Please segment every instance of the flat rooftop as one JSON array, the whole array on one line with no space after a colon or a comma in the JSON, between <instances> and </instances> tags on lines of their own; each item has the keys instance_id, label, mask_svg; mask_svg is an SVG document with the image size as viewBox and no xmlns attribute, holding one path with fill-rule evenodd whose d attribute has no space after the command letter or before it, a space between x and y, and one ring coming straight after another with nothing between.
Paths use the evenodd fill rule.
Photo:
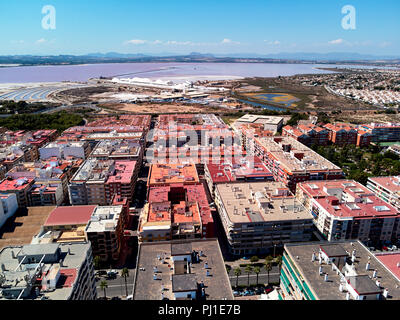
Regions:
<instances>
[{"instance_id":1,"label":"flat rooftop","mask_svg":"<svg viewBox=\"0 0 400 320\"><path fill-rule=\"evenodd\" d=\"M101 181L105 183L109 175L114 171L114 167L115 161L111 160L88 159L79 169L72 178L70 182L81 181Z\"/></svg>"},{"instance_id":2,"label":"flat rooftop","mask_svg":"<svg viewBox=\"0 0 400 320\"><path fill-rule=\"evenodd\" d=\"M318 242L312 243L285 244L285 249L295 266L301 273L303 278L317 298L321 300L346 300L346 292L339 292L340 281L340 277L330 266L323 264L323 272L327 273L329 281L325 283L324 276L319 276L319 262L317 258L313 263L311 258L313 253L317 254L322 246L327 245L332 245L332 242ZM389 289L389 300L400 300L400 283L385 267L368 249L359 242L345 241L347 242L335 242L334 245L340 246L341 250L347 251L350 258L354 249L356 252L356 260L354 264L357 275L372 278L373 272L376 269L381 287ZM367 284L364 277L360 278L362 283L356 284L362 286ZM370 270L366 272L366 264L370 260Z\"/></svg>"},{"instance_id":3,"label":"flat rooftop","mask_svg":"<svg viewBox=\"0 0 400 320\"><path fill-rule=\"evenodd\" d=\"M209 163L206 165L213 183L217 183L234 182L239 180L250 179L268 179L273 180L273 175L269 169L262 162L258 157L254 156L255 157L249 157L249 161L221 161L219 164Z\"/></svg>"},{"instance_id":4,"label":"flat rooftop","mask_svg":"<svg viewBox=\"0 0 400 320\"><path fill-rule=\"evenodd\" d=\"M384 265L394 274L398 281L400 281L400 253L398 252L392 252L388 253L380 253L375 255L378 260Z\"/></svg>"},{"instance_id":5,"label":"flat rooftop","mask_svg":"<svg viewBox=\"0 0 400 320\"><path fill-rule=\"evenodd\" d=\"M204 255L201 259L200 263L192 263L191 275L178 275L177 277L168 265L172 266L173 264L171 257L171 242L141 244L139 248L138 261L135 284L134 300L161 300L161 287L164 286L164 297L170 300L174 300L172 291L174 281L174 288L187 286L187 277L191 278L189 285L193 286L193 282L200 284L202 280L205 286L206 300L222 300L224 299L233 300L231 285L227 274L222 256L217 239L211 240L202 240L183 243L191 243L192 249L198 252L203 251ZM153 280L153 267L157 267L158 271L157 275L160 280ZM205 262L207 262L211 276L207 277L204 267ZM164 256L165 260L165 265L157 257ZM146 271L140 271L142 267ZM173 280L171 281L171 275Z\"/></svg>"},{"instance_id":6,"label":"flat rooftop","mask_svg":"<svg viewBox=\"0 0 400 320\"><path fill-rule=\"evenodd\" d=\"M253 123L262 124L279 125L285 119L282 117L275 116L271 116L255 115L248 114L236 120L236 123Z\"/></svg>"},{"instance_id":7,"label":"flat rooftop","mask_svg":"<svg viewBox=\"0 0 400 320\"><path fill-rule=\"evenodd\" d=\"M11 178L13 177L9 177L0 182L0 192L13 191L20 191L30 187L33 183L35 179L29 178L24 178L26 177L15 179Z\"/></svg>"},{"instance_id":8,"label":"flat rooftop","mask_svg":"<svg viewBox=\"0 0 400 320\"><path fill-rule=\"evenodd\" d=\"M266 152L270 153L274 159L280 163L280 164L288 173L293 172L307 172L314 171L319 172L334 171L343 172L340 168L332 163L301 143L290 137L263 137L254 139L264 148Z\"/></svg>"},{"instance_id":9,"label":"flat rooftop","mask_svg":"<svg viewBox=\"0 0 400 320\"><path fill-rule=\"evenodd\" d=\"M299 184L298 188L304 190L306 194L316 199L315 201L332 215L339 217L345 217L366 218L371 217L398 216L398 212L396 208L379 198L371 191L364 186L357 182L352 180L332 180L330 181L313 181Z\"/></svg>"},{"instance_id":10,"label":"flat rooftop","mask_svg":"<svg viewBox=\"0 0 400 320\"><path fill-rule=\"evenodd\" d=\"M26 244L31 242L33 237L39 233L41 228L47 219L49 215L55 208L54 206L47 206L45 207L30 207L26 209L19 209L13 217L9 218L5 224L0 230L0 249L4 247L11 246L17 246Z\"/></svg>"},{"instance_id":11,"label":"flat rooftop","mask_svg":"<svg viewBox=\"0 0 400 320\"><path fill-rule=\"evenodd\" d=\"M96 208L93 213L88 223L85 231L88 233L104 232L109 231L115 231L116 227L117 227L121 212L123 211L123 206L102 206Z\"/></svg>"},{"instance_id":12,"label":"flat rooftop","mask_svg":"<svg viewBox=\"0 0 400 320\"><path fill-rule=\"evenodd\" d=\"M90 248L90 243L75 243L73 244L46 244L34 245L16 246L3 248L0 252L0 264L4 264L7 270L16 270L19 264L17 257L20 254L43 254L55 252L56 248L60 248L62 260L62 267L58 265L54 266L60 269L61 276L58 281L56 290L52 292L40 292L50 300L67 300L73 291L73 286L77 278L78 272L83 262L86 258L87 252ZM32 268L32 265L23 265L21 270L11 272L5 271L6 281L14 283L16 278L23 278L24 276L29 274L28 268ZM51 271L52 264L44 264L44 270L48 270ZM29 299L40 299L33 292ZM20 285L22 289L24 286L25 282L21 280ZM16 258L13 258L13 251ZM0 296L0 300L5 299ZM32 271L29 272L33 275Z\"/></svg>"},{"instance_id":13,"label":"flat rooftop","mask_svg":"<svg viewBox=\"0 0 400 320\"><path fill-rule=\"evenodd\" d=\"M232 223L247 223L251 222L256 223L274 221L283 221L305 219L312 219L312 217L301 203L295 197L283 183L279 182L254 182L250 183L220 184L216 185L216 194L219 194L221 198L229 218Z\"/></svg>"},{"instance_id":14,"label":"flat rooftop","mask_svg":"<svg viewBox=\"0 0 400 320\"><path fill-rule=\"evenodd\" d=\"M148 184L149 186L161 184L164 184L199 183L199 178L197 172L196 166L193 164L155 164L150 167L150 170Z\"/></svg>"},{"instance_id":15,"label":"flat rooftop","mask_svg":"<svg viewBox=\"0 0 400 320\"><path fill-rule=\"evenodd\" d=\"M90 219L97 206L95 205L91 205L89 206L74 206L58 207L53 210L49 215L44 225L46 227L58 226L71 225L86 225Z\"/></svg>"},{"instance_id":16,"label":"flat rooftop","mask_svg":"<svg viewBox=\"0 0 400 320\"><path fill-rule=\"evenodd\" d=\"M56 140L58 141L55 141L51 142L42 148L40 149L55 148L65 148L69 147L74 148L84 148L89 143L85 141L71 141L67 142Z\"/></svg>"},{"instance_id":17,"label":"flat rooftop","mask_svg":"<svg viewBox=\"0 0 400 320\"><path fill-rule=\"evenodd\" d=\"M400 177L396 176L391 176L393 177L370 177L369 180L374 183L387 190L388 192L400 195Z\"/></svg>"},{"instance_id":18,"label":"flat rooftop","mask_svg":"<svg viewBox=\"0 0 400 320\"><path fill-rule=\"evenodd\" d=\"M130 139L139 140L143 137L143 133L141 132L111 132L107 133L98 133L88 134L86 137L87 140L95 140L114 139Z\"/></svg>"},{"instance_id":19,"label":"flat rooftop","mask_svg":"<svg viewBox=\"0 0 400 320\"><path fill-rule=\"evenodd\" d=\"M89 157L99 157L120 158L124 158L139 157L141 149L140 144L136 142L128 140L120 140L104 140L99 143L95 148Z\"/></svg>"},{"instance_id":20,"label":"flat rooftop","mask_svg":"<svg viewBox=\"0 0 400 320\"><path fill-rule=\"evenodd\" d=\"M132 180L137 163L136 161L120 160L116 160L115 163L114 172L111 173L108 178L106 184L114 183L129 184L133 181Z\"/></svg>"}]
</instances>

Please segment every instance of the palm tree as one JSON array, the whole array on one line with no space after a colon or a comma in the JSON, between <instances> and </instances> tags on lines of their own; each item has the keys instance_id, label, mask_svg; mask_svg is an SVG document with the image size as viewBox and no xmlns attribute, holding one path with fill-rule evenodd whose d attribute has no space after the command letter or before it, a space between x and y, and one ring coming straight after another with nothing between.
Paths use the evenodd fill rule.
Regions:
<instances>
[{"instance_id":1,"label":"palm tree","mask_svg":"<svg viewBox=\"0 0 400 320\"><path fill-rule=\"evenodd\" d=\"M129 272L128 268L124 267L126 268L123 268L121 272L121 276L124 277L125 282L126 296L128 296L127 280L127 277L129 277Z\"/></svg>"},{"instance_id":2,"label":"palm tree","mask_svg":"<svg viewBox=\"0 0 400 320\"><path fill-rule=\"evenodd\" d=\"M259 258L257 256L253 256L252 258L251 256L250 262L255 263L259 261Z\"/></svg>"},{"instance_id":3,"label":"palm tree","mask_svg":"<svg viewBox=\"0 0 400 320\"><path fill-rule=\"evenodd\" d=\"M236 287L238 287L238 279L239 277L242 273L241 268L238 267L234 269L234 273L237 278L236 279Z\"/></svg>"},{"instance_id":4,"label":"palm tree","mask_svg":"<svg viewBox=\"0 0 400 320\"><path fill-rule=\"evenodd\" d=\"M265 260L265 264L269 263L270 261L272 264L273 259L274 258L270 255L266 257Z\"/></svg>"},{"instance_id":5,"label":"palm tree","mask_svg":"<svg viewBox=\"0 0 400 320\"><path fill-rule=\"evenodd\" d=\"M276 259L276 262L279 267L279 273L281 272L282 262L282 256L278 256Z\"/></svg>"},{"instance_id":6,"label":"palm tree","mask_svg":"<svg viewBox=\"0 0 400 320\"><path fill-rule=\"evenodd\" d=\"M108 284L107 281L103 280L100 282L100 287L104 292L104 297L106 300L106 288L108 288Z\"/></svg>"},{"instance_id":7,"label":"palm tree","mask_svg":"<svg viewBox=\"0 0 400 320\"><path fill-rule=\"evenodd\" d=\"M257 277L257 284L256 284L258 287L258 280L259 274L261 270L259 266L254 267L254 270L253 270Z\"/></svg>"},{"instance_id":8,"label":"palm tree","mask_svg":"<svg viewBox=\"0 0 400 320\"><path fill-rule=\"evenodd\" d=\"M245 269L245 271L248 275L248 286L250 286L250 282L249 278L250 274L253 270L252 266L251 265L247 265Z\"/></svg>"},{"instance_id":9,"label":"palm tree","mask_svg":"<svg viewBox=\"0 0 400 320\"><path fill-rule=\"evenodd\" d=\"M268 286L270 282L269 274L270 276L270 272L272 269L272 261L266 261L265 268L267 272L268 276Z\"/></svg>"}]
</instances>

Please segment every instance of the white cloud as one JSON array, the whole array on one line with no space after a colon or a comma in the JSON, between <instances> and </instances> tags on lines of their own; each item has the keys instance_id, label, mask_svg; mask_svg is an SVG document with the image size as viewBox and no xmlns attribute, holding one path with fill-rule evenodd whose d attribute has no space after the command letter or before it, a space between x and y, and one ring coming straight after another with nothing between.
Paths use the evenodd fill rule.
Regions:
<instances>
[{"instance_id":1,"label":"white cloud","mask_svg":"<svg viewBox=\"0 0 400 320\"><path fill-rule=\"evenodd\" d=\"M381 43L380 42L379 47L385 48L390 46L393 44L390 42L385 41Z\"/></svg>"},{"instance_id":2,"label":"white cloud","mask_svg":"<svg viewBox=\"0 0 400 320\"><path fill-rule=\"evenodd\" d=\"M273 45L277 46L281 44L281 42L277 40L273 41L265 40L263 41L265 42L269 45Z\"/></svg>"},{"instance_id":3,"label":"white cloud","mask_svg":"<svg viewBox=\"0 0 400 320\"><path fill-rule=\"evenodd\" d=\"M12 40L11 43L14 44L23 44L26 42L23 40Z\"/></svg>"},{"instance_id":4,"label":"white cloud","mask_svg":"<svg viewBox=\"0 0 400 320\"><path fill-rule=\"evenodd\" d=\"M342 39L338 39L330 41L329 40L329 44L336 45L345 43L344 42L344 40Z\"/></svg>"},{"instance_id":5,"label":"white cloud","mask_svg":"<svg viewBox=\"0 0 400 320\"><path fill-rule=\"evenodd\" d=\"M38 40L37 39L36 44L42 44L47 42L47 40L43 38L42 38Z\"/></svg>"},{"instance_id":6,"label":"white cloud","mask_svg":"<svg viewBox=\"0 0 400 320\"><path fill-rule=\"evenodd\" d=\"M195 44L190 41L167 41L166 44L169 45L182 45L184 46L189 45L193 45Z\"/></svg>"},{"instance_id":7,"label":"white cloud","mask_svg":"<svg viewBox=\"0 0 400 320\"><path fill-rule=\"evenodd\" d=\"M147 40L133 39L134 40L129 40L124 43L126 44L130 44L137 45L146 44L147 42Z\"/></svg>"},{"instance_id":8,"label":"white cloud","mask_svg":"<svg viewBox=\"0 0 400 320\"><path fill-rule=\"evenodd\" d=\"M241 43L239 42L237 42L227 38L223 39L221 43L224 44L235 44L237 45Z\"/></svg>"}]
</instances>

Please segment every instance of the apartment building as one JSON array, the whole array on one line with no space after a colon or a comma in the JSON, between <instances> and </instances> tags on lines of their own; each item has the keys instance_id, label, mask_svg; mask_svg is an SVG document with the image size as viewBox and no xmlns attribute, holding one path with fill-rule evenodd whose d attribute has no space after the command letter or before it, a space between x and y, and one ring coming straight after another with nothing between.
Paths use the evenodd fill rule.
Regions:
<instances>
[{"instance_id":1,"label":"apartment building","mask_svg":"<svg viewBox=\"0 0 400 320\"><path fill-rule=\"evenodd\" d=\"M18 204L17 200L16 195L11 193L12 194L6 194L0 195L0 229L6 222L6 221L14 215L18 209Z\"/></svg>"},{"instance_id":2,"label":"apartment building","mask_svg":"<svg viewBox=\"0 0 400 320\"><path fill-rule=\"evenodd\" d=\"M358 126L372 135L371 141L376 143L383 142L395 142L400 141L400 123L373 123L369 124L366 124Z\"/></svg>"},{"instance_id":3,"label":"apartment building","mask_svg":"<svg viewBox=\"0 0 400 320\"><path fill-rule=\"evenodd\" d=\"M23 142L18 142L10 145L6 144L0 144L0 163L6 167L7 171L11 170L14 166L20 163L25 162L35 162L38 158L38 151L37 147L32 145L28 145Z\"/></svg>"},{"instance_id":4,"label":"apartment building","mask_svg":"<svg viewBox=\"0 0 400 320\"><path fill-rule=\"evenodd\" d=\"M0 300L95 300L97 295L92 253L90 243L59 244L55 243L48 244L32 244L15 247L5 247L0 252L0 263L3 267L2 274L2 280L0 283Z\"/></svg>"},{"instance_id":5,"label":"apartment building","mask_svg":"<svg viewBox=\"0 0 400 320\"><path fill-rule=\"evenodd\" d=\"M88 241L91 243L94 257L98 256L103 261L118 261L122 247L124 234L124 230L128 217L126 216L127 212L122 205L118 206L107 206L97 207L94 211L85 229L85 233Z\"/></svg>"},{"instance_id":6,"label":"apartment building","mask_svg":"<svg viewBox=\"0 0 400 320\"><path fill-rule=\"evenodd\" d=\"M198 175L195 164L192 163L188 164L155 164L151 165L149 175L147 186L149 187L164 186L168 186L172 184L183 184L187 185L192 184L196 184L200 183Z\"/></svg>"},{"instance_id":7,"label":"apartment building","mask_svg":"<svg viewBox=\"0 0 400 320\"><path fill-rule=\"evenodd\" d=\"M276 116L272 116L254 115L248 114L244 116L235 121L234 126L237 127L241 125L249 125L254 124L261 125L263 126L263 130L273 132L274 134L279 131L283 127L284 119L283 117Z\"/></svg>"},{"instance_id":8,"label":"apartment building","mask_svg":"<svg viewBox=\"0 0 400 320\"><path fill-rule=\"evenodd\" d=\"M251 182L264 181L274 181L273 175L265 165L257 156L254 156L243 159L240 161L226 161L218 163L219 164L210 163L205 166L205 179L212 195L214 194L215 186L216 184L227 183L246 182L245 181Z\"/></svg>"},{"instance_id":9,"label":"apartment building","mask_svg":"<svg viewBox=\"0 0 400 320\"><path fill-rule=\"evenodd\" d=\"M340 241L335 243L321 242L290 244L285 244L280 279L281 286L280 299L287 300L400 300L400 282L386 266L359 241L351 242Z\"/></svg>"},{"instance_id":10,"label":"apartment building","mask_svg":"<svg viewBox=\"0 0 400 320\"><path fill-rule=\"evenodd\" d=\"M107 182L108 178L114 171L115 162L111 160L106 161L102 161L95 159L88 159L81 167L71 179L68 187L69 189L69 198L72 205L90 205L94 204L99 205L107 205L107 202L105 190L105 183Z\"/></svg>"},{"instance_id":11,"label":"apartment building","mask_svg":"<svg viewBox=\"0 0 400 320\"><path fill-rule=\"evenodd\" d=\"M34 182L28 194L28 206L59 206L64 202L64 198L63 187L61 183L43 182Z\"/></svg>"},{"instance_id":12,"label":"apartment building","mask_svg":"<svg viewBox=\"0 0 400 320\"><path fill-rule=\"evenodd\" d=\"M36 233L32 239L31 243L34 244L61 243L74 243L87 241L85 230L87 225L90 220L93 213L96 210L97 206L67 206L65 207L55 207L48 215L39 232Z\"/></svg>"},{"instance_id":13,"label":"apartment building","mask_svg":"<svg viewBox=\"0 0 400 320\"><path fill-rule=\"evenodd\" d=\"M54 197L54 201L53 205L59 205L68 199L68 183L74 172L82 161L59 160L56 158L49 158L48 160L37 162L26 162L17 165L8 172L5 176L15 179L29 178L35 180L36 190L37 191L36 195L40 195L39 189L48 193L52 193ZM61 195L59 195L58 185L61 185ZM36 202L34 201L30 203Z\"/></svg>"},{"instance_id":14,"label":"apartment building","mask_svg":"<svg viewBox=\"0 0 400 320\"><path fill-rule=\"evenodd\" d=\"M138 236L140 242L144 242L163 241L177 239L187 239L210 238L214 237L214 221L204 187L202 184L193 185L173 184L174 185L159 187L151 187L149 191L148 202L142 211L139 219Z\"/></svg>"},{"instance_id":15,"label":"apartment building","mask_svg":"<svg viewBox=\"0 0 400 320\"><path fill-rule=\"evenodd\" d=\"M275 247L280 247L289 242L310 241L314 229L311 215L282 182L251 182L247 183L223 184L217 184L215 190L215 201L229 245L230 253L236 256L243 256L267 254Z\"/></svg>"},{"instance_id":16,"label":"apartment building","mask_svg":"<svg viewBox=\"0 0 400 320\"><path fill-rule=\"evenodd\" d=\"M141 162L143 157L144 150L141 146L139 142L128 140L103 140L95 147L90 155L90 158L95 158L101 160L125 160L136 161Z\"/></svg>"},{"instance_id":17,"label":"apartment building","mask_svg":"<svg viewBox=\"0 0 400 320\"><path fill-rule=\"evenodd\" d=\"M372 191L375 195L393 206L400 212L400 176L393 176L391 177L372 177L368 178L367 188Z\"/></svg>"},{"instance_id":18,"label":"apartment building","mask_svg":"<svg viewBox=\"0 0 400 320\"><path fill-rule=\"evenodd\" d=\"M135 187L140 169L139 162L133 161L124 161L120 160L115 162L113 172L111 172L104 186L105 190L106 203L111 205L112 199L115 195L117 195L127 199L130 203L133 199Z\"/></svg>"},{"instance_id":19,"label":"apartment building","mask_svg":"<svg viewBox=\"0 0 400 320\"><path fill-rule=\"evenodd\" d=\"M360 129L356 127L346 123L337 123L333 124L327 124L323 126L329 131L329 139L332 143L340 146L347 145L355 145L361 147L369 145L372 139L372 134L366 130Z\"/></svg>"},{"instance_id":20,"label":"apartment building","mask_svg":"<svg viewBox=\"0 0 400 320\"><path fill-rule=\"evenodd\" d=\"M159 243L144 243L139 245L138 264L135 276L133 296L133 300L194 300L198 301L215 300L232 300L234 299L229 278L226 271L222 254L217 239L205 240L177 241Z\"/></svg>"},{"instance_id":21,"label":"apartment building","mask_svg":"<svg viewBox=\"0 0 400 320\"><path fill-rule=\"evenodd\" d=\"M265 138L255 138L250 141L246 148L249 155L253 154L259 157L265 163L267 167L273 174L276 181L282 181L294 194L296 191L296 185L301 182L313 180L329 180L340 179L344 177L343 170L301 143L290 137L267 137Z\"/></svg>"},{"instance_id":22,"label":"apartment building","mask_svg":"<svg viewBox=\"0 0 400 320\"><path fill-rule=\"evenodd\" d=\"M64 159L67 160L76 158L83 159L83 160L87 159L91 151L91 145L86 141L64 142L58 140L50 143L43 147L39 149L40 157L41 160L46 160L50 158Z\"/></svg>"},{"instance_id":23,"label":"apartment building","mask_svg":"<svg viewBox=\"0 0 400 320\"><path fill-rule=\"evenodd\" d=\"M349 180L339 180L335 181L317 181L307 182L299 184L296 196L301 203L306 207L308 212L312 215L316 226L325 239L329 241L351 239L358 239L370 245L370 243L378 245L392 241L396 242L400 234L399 212L396 208L379 198L371 191L359 183Z\"/></svg>"},{"instance_id":24,"label":"apartment building","mask_svg":"<svg viewBox=\"0 0 400 320\"><path fill-rule=\"evenodd\" d=\"M28 178L13 179L12 177L8 177L0 182L0 194L15 194L17 199L18 207L22 208L24 207L28 207L29 203L29 199L28 195L34 183L34 179Z\"/></svg>"},{"instance_id":25,"label":"apartment building","mask_svg":"<svg viewBox=\"0 0 400 320\"><path fill-rule=\"evenodd\" d=\"M323 146L327 145L329 140L329 131L326 129L313 124L308 124L304 125L299 125L296 127L291 126L287 126L283 127L282 134L283 136L287 136L292 138L300 142L305 145L310 147L314 145Z\"/></svg>"}]
</instances>

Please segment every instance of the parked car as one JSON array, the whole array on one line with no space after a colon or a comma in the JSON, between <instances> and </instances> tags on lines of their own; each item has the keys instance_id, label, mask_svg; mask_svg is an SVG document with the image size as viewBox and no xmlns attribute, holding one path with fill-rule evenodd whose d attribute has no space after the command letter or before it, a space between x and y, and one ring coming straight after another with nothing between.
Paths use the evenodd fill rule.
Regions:
<instances>
[{"instance_id":1,"label":"parked car","mask_svg":"<svg viewBox=\"0 0 400 320\"><path fill-rule=\"evenodd\" d=\"M94 274L97 276L106 276L107 275L107 271L101 270L98 271Z\"/></svg>"},{"instance_id":2,"label":"parked car","mask_svg":"<svg viewBox=\"0 0 400 320\"><path fill-rule=\"evenodd\" d=\"M234 291L233 294L236 298L237 297L241 296L240 292L236 291Z\"/></svg>"},{"instance_id":3,"label":"parked car","mask_svg":"<svg viewBox=\"0 0 400 320\"><path fill-rule=\"evenodd\" d=\"M388 247L384 246L382 248L383 251L388 251L389 250Z\"/></svg>"}]
</instances>

